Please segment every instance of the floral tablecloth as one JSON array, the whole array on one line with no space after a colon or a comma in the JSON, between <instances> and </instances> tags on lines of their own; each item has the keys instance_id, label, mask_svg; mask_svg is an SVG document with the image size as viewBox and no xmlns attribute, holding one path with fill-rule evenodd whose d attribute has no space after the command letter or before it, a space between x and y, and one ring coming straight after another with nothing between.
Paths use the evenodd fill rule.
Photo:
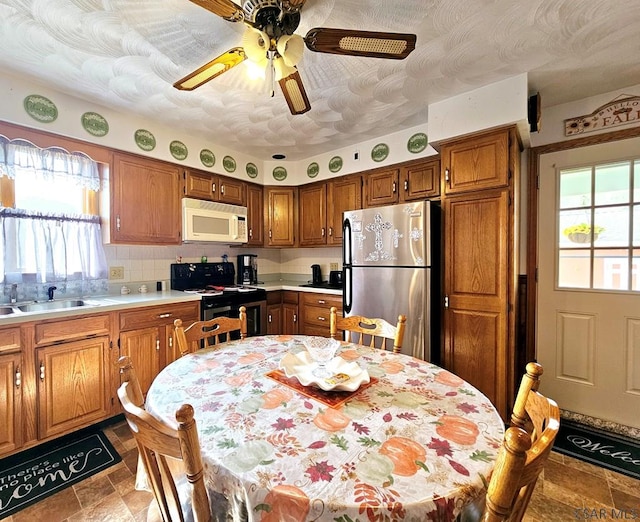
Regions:
<instances>
[{"instance_id":1,"label":"floral tablecloth","mask_svg":"<svg viewBox=\"0 0 640 522\"><path fill-rule=\"evenodd\" d=\"M302 336L262 336L231 342L219 350L206 349L183 357L166 367L155 379L146 397L146 408L154 415L175 426L175 412L184 402L194 406L205 469L205 480L213 500L216 519L250 520L263 522L306 521L454 521L474 499L482 498L504 434L504 423L488 399L465 381L435 365L403 355L344 342L338 355L363 366L378 381L356 393L334 409L267 376L287 352L303 351Z\"/></svg>"}]
</instances>

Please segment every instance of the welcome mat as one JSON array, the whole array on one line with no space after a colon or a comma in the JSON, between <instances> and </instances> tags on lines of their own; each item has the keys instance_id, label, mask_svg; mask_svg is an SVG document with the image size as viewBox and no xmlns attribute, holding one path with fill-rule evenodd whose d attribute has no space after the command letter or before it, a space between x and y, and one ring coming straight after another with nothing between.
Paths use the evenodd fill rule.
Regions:
<instances>
[{"instance_id":1,"label":"welcome mat","mask_svg":"<svg viewBox=\"0 0 640 522\"><path fill-rule=\"evenodd\" d=\"M640 441L630 440L582 425L562 420L560 424L560 428L553 449L561 453L635 478L640 480Z\"/></svg>"},{"instance_id":2,"label":"welcome mat","mask_svg":"<svg viewBox=\"0 0 640 522\"><path fill-rule=\"evenodd\" d=\"M53 494L121 461L121 458L103 432L90 428L63 437L0 460L0 519L11 515Z\"/></svg>"}]
</instances>

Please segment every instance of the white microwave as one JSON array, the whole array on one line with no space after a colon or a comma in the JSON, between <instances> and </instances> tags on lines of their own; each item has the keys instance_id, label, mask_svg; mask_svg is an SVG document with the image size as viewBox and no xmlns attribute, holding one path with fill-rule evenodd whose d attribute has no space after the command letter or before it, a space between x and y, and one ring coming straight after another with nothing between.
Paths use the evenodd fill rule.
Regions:
<instances>
[{"instance_id":1,"label":"white microwave","mask_svg":"<svg viewBox=\"0 0 640 522\"><path fill-rule=\"evenodd\" d=\"M183 242L208 242L245 243L248 239L247 208L239 206L187 198L182 198L182 205L183 237Z\"/></svg>"}]
</instances>

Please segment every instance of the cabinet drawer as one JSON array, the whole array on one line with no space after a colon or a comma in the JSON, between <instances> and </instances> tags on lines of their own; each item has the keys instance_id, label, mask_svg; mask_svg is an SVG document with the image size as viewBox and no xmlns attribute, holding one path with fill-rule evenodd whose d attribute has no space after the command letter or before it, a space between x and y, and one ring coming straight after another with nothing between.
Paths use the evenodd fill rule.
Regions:
<instances>
[{"instance_id":1,"label":"cabinet drawer","mask_svg":"<svg viewBox=\"0 0 640 522\"><path fill-rule=\"evenodd\" d=\"M310 324L310 325L323 326L329 331L330 319L330 310L329 306L317 306L305 305L303 309L303 322L305 325Z\"/></svg>"},{"instance_id":2,"label":"cabinet drawer","mask_svg":"<svg viewBox=\"0 0 640 522\"><path fill-rule=\"evenodd\" d=\"M20 327L12 327L0 330L0 353L5 353L17 351L20 351L21 347L20 336Z\"/></svg>"},{"instance_id":3,"label":"cabinet drawer","mask_svg":"<svg viewBox=\"0 0 640 522\"><path fill-rule=\"evenodd\" d=\"M147 307L130 311L120 312L119 317L120 330L126 330L139 329L169 324L173 324L174 320L179 318L191 322L199 319L199 301L185 303L175 303L162 306L157 306Z\"/></svg>"},{"instance_id":4,"label":"cabinet drawer","mask_svg":"<svg viewBox=\"0 0 640 522\"><path fill-rule=\"evenodd\" d=\"M342 306L342 297L338 295L326 294L321 294L306 292L302 294L302 300L305 306L315 306L326 307L328 315L330 307L334 306L341 310Z\"/></svg>"},{"instance_id":5,"label":"cabinet drawer","mask_svg":"<svg viewBox=\"0 0 640 522\"><path fill-rule=\"evenodd\" d=\"M35 327L35 345L37 346L75 339L98 335L109 335L110 331L110 324L109 315L92 314L84 317L56 321L42 322L37 323Z\"/></svg>"}]
</instances>

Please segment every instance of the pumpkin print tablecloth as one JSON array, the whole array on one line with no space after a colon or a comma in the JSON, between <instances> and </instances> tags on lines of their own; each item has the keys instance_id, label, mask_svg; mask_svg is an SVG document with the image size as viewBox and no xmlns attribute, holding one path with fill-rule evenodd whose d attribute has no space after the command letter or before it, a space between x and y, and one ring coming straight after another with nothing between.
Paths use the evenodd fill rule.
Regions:
<instances>
[{"instance_id":1,"label":"pumpkin print tablecloth","mask_svg":"<svg viewBox=\"0 0 640 522\"><path fill-rule=\"evenodd\" d=\"M155 379L146 398L147 411L175 426L175 412L184 402L194 406L205 469L205 478L217 519L251 520L263 522L304 521L449 521L457 518L482 497L504 434L504 424L489 400L476 389L448 371L415 358L348 343L342 345L338 355L363 366L378 382L359 391L335 409L266 376L287 352L303 351L302 336L262 336L231 342L218 349L207 349L182 357L165 368Z\"/></svg>"}]
</instances>

